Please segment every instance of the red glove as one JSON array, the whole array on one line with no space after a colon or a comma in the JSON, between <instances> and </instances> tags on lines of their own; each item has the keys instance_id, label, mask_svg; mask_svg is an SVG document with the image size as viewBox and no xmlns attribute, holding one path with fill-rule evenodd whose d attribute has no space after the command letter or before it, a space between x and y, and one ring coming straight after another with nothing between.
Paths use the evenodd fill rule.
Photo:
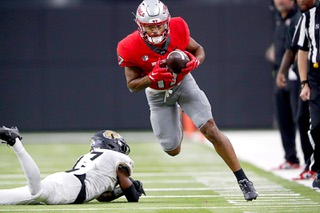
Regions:
<instances>
[{"instance_id":1,"label":"red glove","mask_svg":"<svg viewBox=\"0 0 320 213\"><path fill-rule=\"evenodd\" d=\"M148 74L148 78L154 83L158 82L159 81L169 82L173 82L174 77L171 72L168 71L167 68L164 68L160 67L160 60L158 60L152 71Z\"/></svg>"},{"instance_id":2,"label":"red glove","mask_svg":"<svg viewBox=\"0 0 320 213\"><path fill-rule=\"evenodd\" d=\"M187 51L184 51L184 52L189 58L190 60L191 61L186 64L186 68L182 69L181 72L182 73L187 74L198 67L200 63L200 62L194 55Z\"/></svg>"}]
</instances>

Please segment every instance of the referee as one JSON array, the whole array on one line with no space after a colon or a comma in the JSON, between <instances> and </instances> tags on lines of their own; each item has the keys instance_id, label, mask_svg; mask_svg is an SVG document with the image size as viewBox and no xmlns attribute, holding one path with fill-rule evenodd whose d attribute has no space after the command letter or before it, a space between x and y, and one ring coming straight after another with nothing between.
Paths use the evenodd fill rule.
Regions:
<instances>
[{"instance_id":1,"label":"referee","mask_svg":"<svg viewBox=\"0 0 320 213\"><path fill-rule=\"evenodd\" d=\"M300 97L305 101L309 100L310 113L311 121L311 125L309 133L310 139L314 144L314 161L311 170L317 173L312 185L314 187L320 188L320 65L319 67L320 59L320 54L319 50L320 46L320 8L318 3L316 6L303 14L299 21L296 31L296 36L298 40L298 65L299 73L301 81L301 90Z\"/></svg>"},{"instance_id":2,"label":"referee","mask_svg":"<svg viewBox=\"0 0 320 213\"><path fill-rule=\"evenodd\" d=\"M318 0L296 0L300 10L295 15L290 24L289 30L287 34L286 47L286 51L283 56L276 80L277 86L280 88L284 88L291 85L290 84L292 81L289 80L290 72L294 72L295 76L299 76L297 62L296 57L298 50L297 39L292 40L295 34L295 28L303 12L305 12L317 5ZM310 126L309 105L308 101L304 101L299 98L300 90L300 78L297 79L298 85L298 89L296 94L298 105L295 117L299 131L301 146L303 153L305 165L304 169L296 180L313 178L316 174L310 170L310 166L311 162L310 159L313 153L313 148L308 136L309 126Z\"/></svg>"}]
</instances>

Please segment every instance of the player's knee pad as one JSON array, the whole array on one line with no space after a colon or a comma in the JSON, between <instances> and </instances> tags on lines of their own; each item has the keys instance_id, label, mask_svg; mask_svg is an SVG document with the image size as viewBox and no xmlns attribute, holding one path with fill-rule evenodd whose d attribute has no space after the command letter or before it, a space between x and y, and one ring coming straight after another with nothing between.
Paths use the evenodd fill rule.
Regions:
<instances>
[{"instance_id":1,"label":"player's knee pad","mask_svg":"<svg viewBox=\"0 0 320 213\"><path fill-rule=\"evenodd\" d=\"M163 150L167 152L170 151L168 152L172 151L176 149L180 146L182 139L182 134L178 134L173 136L162 138L160 139L160 143L162 147Z\"/></svg>"}]
</instances>

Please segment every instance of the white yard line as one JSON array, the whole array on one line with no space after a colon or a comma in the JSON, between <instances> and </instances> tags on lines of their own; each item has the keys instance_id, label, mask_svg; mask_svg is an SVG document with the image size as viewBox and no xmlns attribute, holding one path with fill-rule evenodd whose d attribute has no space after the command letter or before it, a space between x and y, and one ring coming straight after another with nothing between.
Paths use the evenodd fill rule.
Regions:
<instances>
[{"instance_id":1,"label":"white yard line","mask_svg":"<svg viewBox=\"0 0 320 213\"><path fill-rule=\"evenodd\" d=\"M108 212L113 210L117 211L122 210L126 212L130 211L130 209L121 207L106 207L104 208L56 208L36 209L38 208L30 209L22 209L24 208L18 209L19 208L11 209L0 209L0 212L49 212L54 211L52 212L74 211L81 212L79 211L87 212L96 211L100 211L98 212L104 211ZM165 206L145 207L135 207L134 209L148 212L151 210L156 210L154 211L161 210L190 210L195 209L193 210L204 209L224 209L228 210L233 209L239 209L239 207L235 206L204 206L206 207L196 206L192 207L188 206L172 206L168 205L170 206Z\"/></svg>"}]
</instances>

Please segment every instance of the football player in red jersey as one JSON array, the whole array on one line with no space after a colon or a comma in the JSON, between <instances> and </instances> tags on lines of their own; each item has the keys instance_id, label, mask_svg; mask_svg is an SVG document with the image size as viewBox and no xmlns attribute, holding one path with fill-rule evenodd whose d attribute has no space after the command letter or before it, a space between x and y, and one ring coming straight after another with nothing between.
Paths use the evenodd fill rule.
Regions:
<instances>
[{"instance_id":1,"label":"football player in red jersey","mask_svg":"<svg viewBox=\"0 0 320 213\"><path fill-rule=\"evenodd\" d=\"M183 135L181 120L181 113L179 107L188 115L206 138L211 142L218 153L234 173L246 200L251 200L256 199L258 195L252 183L245 174L240 165L231 143L227 137L220 132L214 121L211 110L211 106L205 94L198 86L190 72L197 68L205 60L205 53L204 48L191 37L187 23L180 17L175 17L171 18L168 7L158 0L144 0L138 7L135 20L138 26L138 30L129 35L118 43L117 52L119 65L124 68L128 87L131 92L138 92L144 90L150 107L150 118L153 131L165 152L172 156L179 154ZM167 55L175 49L179 49L185 52L189 56L190 60L180 74L174 74L167 70L164 65Z\"/></svg>"}]
</instances>

